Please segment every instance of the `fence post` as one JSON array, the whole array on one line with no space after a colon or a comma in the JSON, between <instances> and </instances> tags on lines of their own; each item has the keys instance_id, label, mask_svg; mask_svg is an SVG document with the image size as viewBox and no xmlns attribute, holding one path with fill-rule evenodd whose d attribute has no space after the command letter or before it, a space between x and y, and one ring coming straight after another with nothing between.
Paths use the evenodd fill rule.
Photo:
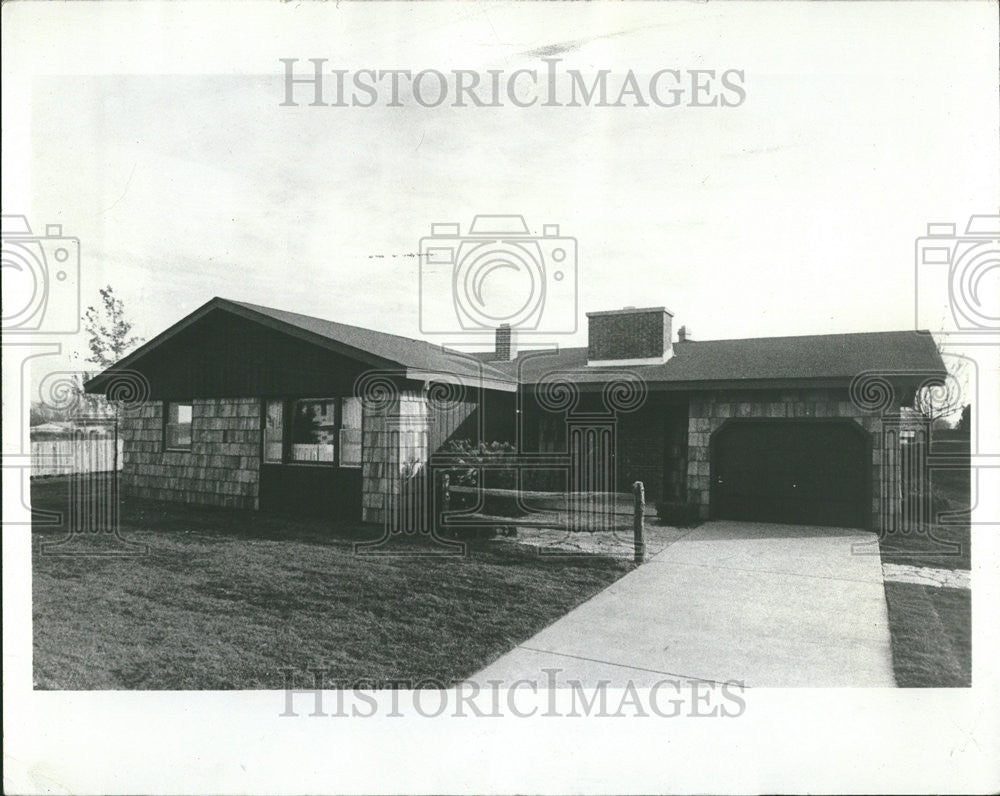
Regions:
<instances>
[{"instance_id":1,"label":"fence post","mask_svg":"<svg viewBox=\"0 0 1000 796\"><path fill-rule=\"evenodd\" d=\"M451 498L450 485L450 474L444 473L441 478L441 488L438 502L437 519L436 526L438 533L442 533L444 529L444 517L450 510L450 502Z\"/></svg>"},{"instance_id":2,"label":"fence post","mask_svg":"<svg viewBox=\"0 0 1000 796\"><path fill-rule=\"evenodd\" d=\"M637 481L632 485L634 500L634 559L635 563L640 564L645 561L645 545L643 533L644 529L644 512L645 502L644 485L642 481Z\"/></svg>"}]
</instances>

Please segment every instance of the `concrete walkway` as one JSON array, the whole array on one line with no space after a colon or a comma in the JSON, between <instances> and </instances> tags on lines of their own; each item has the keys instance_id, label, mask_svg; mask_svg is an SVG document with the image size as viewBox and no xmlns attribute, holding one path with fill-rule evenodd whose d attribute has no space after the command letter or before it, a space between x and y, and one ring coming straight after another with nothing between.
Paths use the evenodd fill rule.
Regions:
<instances>
[{"instance_id":1,"label":"concrete walkway","mask_svg":"<svg viewBox=\"0 0 1000 796\"><path fill-rule=\"evenodd\" d=\"M921 585L959 589L971 589L970 570L953 570L895 564L883 564L883 576L886 581L909 583Z\"/></svg>"},{"instance_id":2,"label":"concrete walkway","mask_svg":"<svg viewBox=\"0 0 1000 796\"><path fill-rule=\"evenodd\" d=\"M471 678L475 681L524 679L548 682L542 669L560 669L557 681L578 680L586 687L605 680L622 687L630 680L639 688L667 678L686 678L718 682L741 681L748 687L894 687L888 620L880 558L874 534L856 530L720 521L705 524L685 535L644 564ZM858 544L874 553L858 553Z\"/></svg>"}]
</instances>

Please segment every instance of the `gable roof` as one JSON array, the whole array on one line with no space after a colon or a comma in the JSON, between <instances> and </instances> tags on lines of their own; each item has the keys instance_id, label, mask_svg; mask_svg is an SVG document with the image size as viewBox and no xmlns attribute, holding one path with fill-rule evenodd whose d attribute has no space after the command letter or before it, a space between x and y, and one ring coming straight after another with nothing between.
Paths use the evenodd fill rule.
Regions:
<instances>
[{"instance_id":1,"label":"gable roof","mask_svg":"<svg viewBox=\"0 0 1000 796\"><path fill-rule=\"evenodd\" d=\"M385 363L394 364L409 371L446 372L458 375L478 375L480 367L485 377L509 381L509 375L470 355L424 341L327 320L315 317L243 302L216 299L318 336L328 341L338 343L358 353L371 355Z\"/></svg>"},{"instance_id":2,"label":"gable roof","mask_svg":"<svg viewBox=\"0 0 1000 796\"><path fill-rule=\"evenodd\" d=\"M906 331L674 342L672 357L663 364L616 367L588 366L586 347L521 352L513 362L490 361L490 352L467 354L426 342L292 312L216 297L84 385L89 392L100 392L105 379L114 371L132 366L181 331L212 312L227 312L383 369L395 370L406 378L423 379L436 373L474 378L486 388L514 391L519 383L530 385L555 372L583 385L605 383L627 370L640 376L651 387L670 390L733 387L764 387L808 383L815 386L846 386L857 375L873 371L914 382L943 377L947 374L933 338L928 332Z\"/></svg>"},{"instance_id":3,"label":"gable roof","mask_svg":"<svg viewBox=\"0 0 1000 796\"><path fill-rule=\"evenodd\" d=\"M104 383L113 372L131 367L182 331L213 312L226 312L358 360L377 368L393 371L406 378L423 379L429 375L442 374L473 378L481 382L484 387L510 391L517 387L510 375L469 355L427 342L264 306L215 297L125 357L108 370L85 383L87 392L100 392Z\"/></svg>"}]
</instances>

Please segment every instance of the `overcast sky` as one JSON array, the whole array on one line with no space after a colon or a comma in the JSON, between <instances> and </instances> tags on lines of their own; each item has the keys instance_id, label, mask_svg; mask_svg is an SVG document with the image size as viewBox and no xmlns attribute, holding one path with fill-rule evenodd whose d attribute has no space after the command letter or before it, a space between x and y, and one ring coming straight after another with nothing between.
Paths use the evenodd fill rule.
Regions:
<instances>
[{"instance_id":1,"label":"overcast sky","mask_svg":"<svg viewBox=\"0 0 1000 796\"><path fill-rule=\"evenodd\" d=\"M995 21L992 4L786 5L647 4L579 6L403 6L278 7L237 20L206 7L194 20L164 9L152 23L127 28L124 8L79 4L79 24L47 27L44 53L14 36L8 47L33 76L24 106L31 130L3 157L27 167L27 178L5 185L3 213L27 213L35 230L54 222L81 239L83 303L96 301L99 286L112 283L147 339L217 294L411 336L420 336L415 251L433 221L468 224L476 213L522 213L534 232L551 223L579 241L579 311L664 304L701 339L913 328L914 240L931 220L964 223L970 213L996 212L998 182ZM742 69L747 100L735 108L561 108L279 107L284 95L281 57L328 57L330 69L541 69L538 50L558 51L564 68L650 74L659 69ZM581 345L583 332L553 342Z\"/></svg>"}]
</instances>

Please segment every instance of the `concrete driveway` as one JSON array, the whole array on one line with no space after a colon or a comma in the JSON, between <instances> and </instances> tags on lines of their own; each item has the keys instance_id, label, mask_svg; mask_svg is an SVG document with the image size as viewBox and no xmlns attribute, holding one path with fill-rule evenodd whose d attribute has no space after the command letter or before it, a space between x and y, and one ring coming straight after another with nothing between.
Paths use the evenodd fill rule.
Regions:
<instances>
[{"instance_id":1,"label":"concrete driveway","mask_svg":"<svg viewBox=\"0 0 1000 796\"><path fill-rule=\"evenodd\" d=\"M575 679L591 687L604 679L621 686L630 680L640 688L671 677L721 682L742 680L747 687L894 687L889 630L880 559L874 534L857 530L723 521L715 521L692 530L644 564L469 679L481 682L491 679L547 681L542 669L559 669L558 682ZM856 546L868 547L869 553L858 553Z\"/></svg>"}]
</instances>

